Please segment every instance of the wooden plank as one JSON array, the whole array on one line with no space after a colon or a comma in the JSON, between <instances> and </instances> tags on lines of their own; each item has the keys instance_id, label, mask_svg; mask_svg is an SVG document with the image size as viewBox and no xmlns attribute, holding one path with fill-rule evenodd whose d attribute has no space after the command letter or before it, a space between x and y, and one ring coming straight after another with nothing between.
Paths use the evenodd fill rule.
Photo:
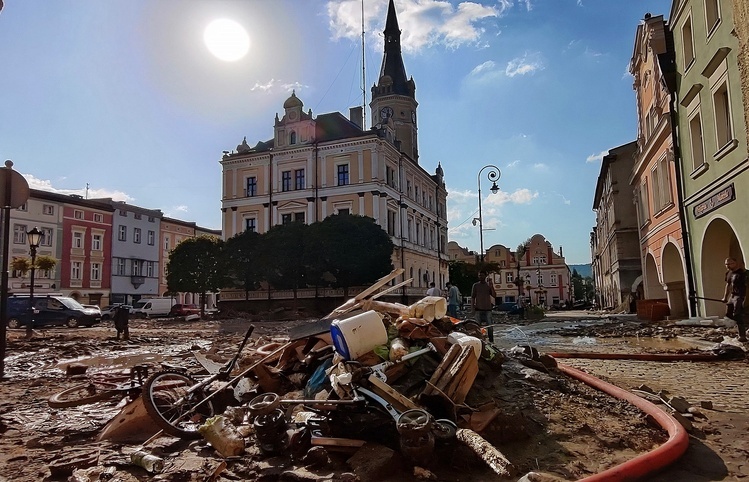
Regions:
<instances>
[{"instance_id":1,"label":"wooden plank","mask_svg":"<svg viewBox=\"0 0 749 482\"><path fill-rule=\"evenodd\" d=\"M450 385L447 391L448 395L455 404L460 404L464 403L465 399L473 384L479 371L478 361L474 355L468 358L469 361L465 364L461 374L453 379L454 383Z\"/></svg>"},{"instance_id":2,"label":"wooden plank","mask_svg":"<svg viewBox=\"0 0 749 482\"><path fill-rule=\"evenodd\" d=\"M372 390L393 405L395 409L401 412L411 409L416 409L421 408L417 404L394 389L384 382L373 375L370 375L368 379L371 385Z\"/></svg>"},{"instance_id":3,"label":"wooden plank","mask_svg":"<svg viewBox=\"0 0 749 482\"><path fill-rule=\"evenodd\" d=\"M425 388L422 392L423 395L430 395L434 393L437 384L443 375L449 368L452 363L457 357L461 351L460 345L452 345L445 355L433 374L430 378Z\"/></svg>"},{"instance_id":4,"label":"wooden plank","mask_svg":"<svg viewBox=\"0 0 749 482\"><path fill-rule=\"evenodd\" d=\"M460 351L454 362L450 366L446 372L435 386L436 389L446 393L445 389L454 377L458 375L462 368L467 362L469 355L475 357L471 347L460 347Z\"/></svg>"}]
</instances>

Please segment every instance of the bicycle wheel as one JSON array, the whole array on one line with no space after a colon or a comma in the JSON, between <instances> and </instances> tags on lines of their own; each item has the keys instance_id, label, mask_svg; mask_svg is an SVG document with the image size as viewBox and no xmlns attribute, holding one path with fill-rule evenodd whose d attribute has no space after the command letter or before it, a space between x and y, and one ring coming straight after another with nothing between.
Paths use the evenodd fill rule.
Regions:
<instances>
[{"instance_id":1,"label":"bicycle wheel","mask_svg":"<svg viewBox=\"0 0 749 482\"><path fill-rule=\"evenodd\" d=\"M203 404L194 411L194 407L205 398L204 390L200 389L188 394L188 390L197 383L193 378L177 370L165 370L152 374L143 385L142 395L145 408L160 428L166 433L173 436L184 438L201 438L197 430L205 420L213 415L213 407L210 401Z\"/></svg>"},{"instance_id":2,"label":"bicycle wheel","mask_svg":"<svg viewBox=\"0 0 749 482\"><path fill-rule=\"evenodd\" d=\"M48 400L48 405L53 408L65 408L94 403L116 397L120 393L117 391L118 385L113 383L100 382L96 383L87 382L64 390L51 396Z\"/></svg>"}]
</instances>

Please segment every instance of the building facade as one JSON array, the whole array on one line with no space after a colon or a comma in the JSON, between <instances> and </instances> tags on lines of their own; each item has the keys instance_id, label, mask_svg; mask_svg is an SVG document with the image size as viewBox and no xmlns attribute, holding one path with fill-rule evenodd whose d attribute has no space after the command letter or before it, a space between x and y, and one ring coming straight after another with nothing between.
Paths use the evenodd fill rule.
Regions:
<instances>
[{"instance_id":1,"label":"building facade","mask_svg":"<svg viewBox=\"0 0 749 482\"><path fill-rule=\"evenodd\" d=\"M131 304L143 297L159 297L160 263L160 247L157 242L160 231L160 223L163 215L161 211L137 207L123 202L107 200L114 209L112 225L112 254L111 259L112 281L112 291L111 302Z\"/></svg>"},{"instance_id":2,"label":"building facade","mask_svg":"<svg viewBox=\"0 0 749 482\"><path fill-rule=\"evenodd\" d=\"M313 116L312 110L304 111L302 101L294 93L283 103L283 115L276 115L273 138L250 146L245 139L234 152L225 152L222 161L222 232L225 240L248 229L265 234L272 226L296 221L311 224L334 214L348 213L369 216L390 235L394 245L393 266L406 270L403 279L413 278L412 287L426 287L431 282L443 286L448 277L446 192L442 168L438 165L433 175L418 164L417 107L414 79L407 79L401 53L400 36L394 4L390 1L385 31L385 45L380 75L372 90L371 111L375 126L364 130L362 107L350 109L349 119L337 112ZM224 292L221 299L231 299L231 292Z\"/></svg>"},{"instance_id":3,"label":"building facade","mask_svg":"<svg viewBox=\"0 0 749 482\"><path fill-rule=\"evenodd\" d=\"M679 200L678 167L675 161L672 98L669 88L675 70L673 41L663 16L647 16L637 28L632 58L629 69L634 81L633 88L636 94L638 121L638 132L634 163L629 182L633 189L639 233L642 278L632 290L639 299L668 299L671 316L688 316L688 287L686 282L688 270L688 254L685 250Z\"/></svg>"},{"instance_id":4,"label":"building facade","mask_svg":"<svg viewBox=\"0 0 749 482\"><path fill-rule=\"evenodd\" d=\"M518 253L509 249L503 245L497 244L487 248L484 259L485 263L495 263L498 269L490 273L497 295L494 303L515 303L521 298L527 303L546 306L562 305L573 301L571 273L560 248L559 253L555 253L551 244L542 234L535 234L530 239L522 256L518 257ZM448 251L455 256L454 260L477 264L477 255L451 240Z\"/></svg>"},{"instance_id":5,"label":"building facade","mask_svg":"<svg viewBox=\"0 0 749 482\"><path fill-rule=\"evenodd\" d=\"M596 301L599 306L605 308L617 308L624 303L630 302L642 275L640 255L640 246L637 215L635 209L633 188L629 182L633 168L637 143L633 142L611 149L603 159L595 190L593 209L596 214L596 225L591 234L591 265L596 286Z\"/></svg>"},{"instance_id":6,"label":"building facade","mask_svg":"<svg viewBox=\"0 0 749 482\"><path fill-rule=\"evenodd\" d=\"M112 244L112 208L109 204L92 200L85 200L81 197L73 197L62 204L63 217L62 228L62 252L60 270L62 293L71 297L84 304L104 306L109 304L111 292L111 269L109 263Z\"/></svg>"},{"instance_id":7,"label":"building facade","mask_svg":"<svg viewBox=\"0 0 749 482\"><path fill-rule=\"evenodd\" d=\"M723 262L726 257L736 258L742 264L746 263L749 234L749 217L747 213L745 195L749 186L749 165L744 104L739 66L740 46L736 33L731 0L673 0L669 21L673 33L676 55L677 77L675 89L680 151L679 161L682 174L683 200L682 211L685 218L690 242L690 257L693 261L694 294L698 297L695 307L698 315L724 315L725 308L723 303L701 299L723 297L725 267Z\"/></svg>"}]
</instances>

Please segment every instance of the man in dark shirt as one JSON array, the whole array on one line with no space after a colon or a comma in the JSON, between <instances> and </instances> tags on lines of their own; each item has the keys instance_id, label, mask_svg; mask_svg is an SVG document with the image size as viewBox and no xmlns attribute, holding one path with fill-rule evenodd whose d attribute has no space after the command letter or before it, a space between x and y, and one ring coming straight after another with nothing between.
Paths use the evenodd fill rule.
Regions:
<instances>
[{"instance_id":1,"label":"man in dark shirt","mask_svg":"<svg viewBox=\"0 0 749 482\"><path fill-rule=\"evenodd\" d=\"M744 303L746 296L746 271L740 267L737 261L733 258L726 258L725 263L727 270L725 277L726 285L723 300L726 304L726 317L736 320L739 337L739 341L746 342L746 326L743 319Z\"/></svg>"},{"instance_id":2,"label":"man in dark shirt","mask_svg":"<svg viewBox=\"0 0 749 482\"><path fill-rule=\"evenodd\" d=\"M496 297L496 293L491 279L487 278L487 274L484 270L479 273L479 280L473 284L471 295L472 307L478 318L478 323L483 326L490 325L492 320L491 315L493 307L493 303L492 299Z\"/></svg>"}]
</instances>

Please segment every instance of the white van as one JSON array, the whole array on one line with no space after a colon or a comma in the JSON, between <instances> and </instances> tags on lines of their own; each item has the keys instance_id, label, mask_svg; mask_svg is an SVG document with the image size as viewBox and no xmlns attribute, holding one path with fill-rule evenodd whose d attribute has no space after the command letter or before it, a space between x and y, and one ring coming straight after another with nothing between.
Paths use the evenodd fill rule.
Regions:
<instances>
[{"instance_id":1,"label":"white van","mask_svg":"<svg viewBox=\"0 0 749 482\"><path fill-rule=\"evenodd\" d=\"M174 298L143 298L136 302L132 306L131 313L136 316L142 316L146 318L162 316L167 316L175 302Z\"/></svg>"}]
</instances>

